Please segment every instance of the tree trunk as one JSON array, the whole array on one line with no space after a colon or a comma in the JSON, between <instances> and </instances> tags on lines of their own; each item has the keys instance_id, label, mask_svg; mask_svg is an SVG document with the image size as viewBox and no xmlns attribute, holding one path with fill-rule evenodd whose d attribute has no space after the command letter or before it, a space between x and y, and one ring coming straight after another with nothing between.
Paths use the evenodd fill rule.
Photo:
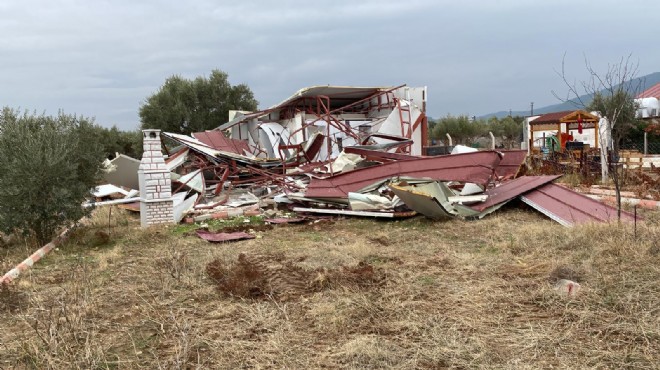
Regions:
<instances>
[{"instance_id":1,"label":"tree trunk","mask_svg":"<svg viewBox=\"0 0 660 370\"><path fill-rule=\"evenodd\" d=\"M605 184L609 181L608 174L608 164L607 153L606 155L607 148L602 146L600 148L601 176L601 183Z\"/></svg>"},{"instance_id":2,"label":"tree trunk","mask_svg":"<svg viewBox=\"0 0 660 370\"><path fill-rule=\"evenodd\" d=\"M612 177L615 187L615 193L617 208L617 219L620 224L621 218L621 180L620 175L617 168L618 164L614 162L614 158L612 158L612 169L611 173ZM612 157L614 157L614 153L612 153Z\"/></svg>"},{"instance_id":3,"label":"tree trunk","mask_svg":"<svg viewBox=\"0 0 660 370\"><path fill-rule=\"evenodd\" d=\"M609 129L610 125L606 120L600 119L600 127L605 124L605 130L599 130L598 136L600 152L601 168L601 183L607 183L609 179L608 169L609 165L608 150L609 147L608 138L611 133Z\"/></svg>"}]
</instances>

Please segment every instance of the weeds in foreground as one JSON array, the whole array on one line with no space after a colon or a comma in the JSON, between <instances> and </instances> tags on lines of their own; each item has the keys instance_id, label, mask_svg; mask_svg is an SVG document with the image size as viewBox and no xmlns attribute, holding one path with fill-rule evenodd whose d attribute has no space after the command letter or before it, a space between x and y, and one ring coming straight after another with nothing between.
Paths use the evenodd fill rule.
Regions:
<instances>
[{"instance_id":1,"label":"weeds in foreground","mask_svg":"<svg viewBox=\"0 0 660 370\"><path fill-rule=\"evenodd\" d=\"M73 268L72 273L70 277L75 283L57 290L50 301L45 301L35 294L30 295L30 305L33 309L18 315L24 326L25 331L21 333L23 337L20 343L23 363L32 367L54 369L66 367L83 368L100 368L107 367L106 349L100 336L99 328L89 314L93 309L91 294L93 287L89 266L82 262Z\"/></svg>"},{"instance_id":2,"label":"weeds in foreground","mask_svg":"<svg viewBox=\"0 0 660 370\"><path fill-rule=\"evenodd\" d=\"M660 230L652 212L639 226L636 237L631 226L593 225L564 228L534 213L510 207L477 222L429 222L413 219L397 223L349 219L264 230L261 239L216 245L162 228L130 231L111 247L99 249L65 248L49 257L48 265L24 276L5 293L19 304L0 313L0 367L67 368L450 368L655 368L660 352L659 296ZM583 287L578 295L568 300L553 289L557 279L576 279Z\"/></svg>"}]
</instances>

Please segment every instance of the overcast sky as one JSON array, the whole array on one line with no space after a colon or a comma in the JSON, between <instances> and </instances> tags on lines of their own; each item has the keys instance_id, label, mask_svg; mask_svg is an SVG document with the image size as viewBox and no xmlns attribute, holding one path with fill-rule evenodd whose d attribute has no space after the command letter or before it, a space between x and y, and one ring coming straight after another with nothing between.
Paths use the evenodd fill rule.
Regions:
<instances>
[{"instance_id":1,"label":"overcast sky","mask_svg":"<svg viewBox=\"0 0 660 370\"><path fill-rule=\"evenodd\" d=\"M585 54L597 70L631 53L639 65L639 75L660 71L659 33L660 1L563 1L513 1L357 0L199 1L111 0L105 1L1 0L0 5L0 105L55 114L60 110L95 118L100 125L134 129L139 125L138 107L171 75L178 74L190 78L209 74L214 67L228 73L231 84L247 83L263 109L288 97L302 87L325 84L363 86L400 85L429 86L427 112L432 118L452 114L480 115L501 110L526 110L533 100L536 107L559 103L550 90L566 91L555 71L560 69L564 53L569 77L586 80Z\"/></svg>"}]
</instances>

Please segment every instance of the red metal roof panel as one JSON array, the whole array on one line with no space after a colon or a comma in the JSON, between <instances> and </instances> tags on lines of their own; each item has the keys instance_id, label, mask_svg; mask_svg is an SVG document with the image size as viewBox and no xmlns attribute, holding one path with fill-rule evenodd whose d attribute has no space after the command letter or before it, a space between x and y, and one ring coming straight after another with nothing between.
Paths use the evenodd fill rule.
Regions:
<instances>
[{"instance_id":1,"label":"red metal roof panel","mask_svg":"<svg viewBox=\"0 0 660 370\"><path fill-rule=\"evenodd\" d=\"M254 239L255 237L254 235L243 232L239 232L225 233L222 232L216 233L203 230L197 230L196 233L199 237L206 240L210 242L220 242L235 241L249 239Z\"/></svg>"},{"instance_id":2,"label":"red metal roof panel","mask_svg":"<svg viewBox=\"0 0 660 370\"><path fill-rule=\"evenodd\" d=\"M497 187L487 190L484 194L488 195L488 199L485 202L469 207L477 211L481 212L488 208L498 204L512 199L529 191L546 184L560 177L562 175L552 175L550 176L524 176L504 183Z\"/></svg>"},{"instance_id":3,"label":"red metal roof panel","mask_svg":"<svg viewBox=\"0 0 660 370\"><path fill-rule=\"evenodd\" d=\"M573 110L568 110L570 111L565 111L555 112L544 114L538 117L530 122L532 124L555 123L559 123L560 119L569 114L575 111Z\"/></svg>"},{"instance_id":4,"label":"red metal roof panel","mask_svg":"<svg viewBox=\"0 0 660 370\"><path fill-rule=\"evenodd\" d=\"M527 150L508 150L500 152L504 155L495 172L498 177L509 178L514 178L517 174L520 167L526 159L527 154Z\"/></svg>"},{"instance_id":5,"label":"red metal roof panel","mask_svg":"<svg viewBox=\"0 0 660 370\"><path fill-rule=\"evenodd\" d=\"M214 149L237 154L245 155L246 151L249 153L250 149L246 141L227 138L221 131L206 131L202 132L191 133L193 137L198 140Z\"/></svg>"},{"instance_id":6,"label":"red metal roof panel","mask_svg":"<svg viewBox=\"0 0 660 370\"><path fill-rule=\"evenodd\" d=\"M375 150L356 147L345 147L344 150L347 153L353 154L357 154L365 157L369 159L386 160L403 160L418 159L423 157L411 155L399 153L393 153Z\"/></svg>"},{"instance_id":7,"label":"red metal roof panel","mask_svg":"<svg viewBox=\"0 0 660 370\"><path fill-rule=\"evenodd\" d=\"M521 197L524 202L543 213L554 220L565 226L572 226L578 224L597 222L609 222L617 220L617 212L616 208L606 205L588 197L561 186L553 184L547 184L528 193ZM634 222L634 215L624 211L621 211L621 221Z\"/></svg>"},{"instance_id":8,"label":"red metal roof panel","mask_svg":"<svg viewBox=\"0 0 660 370\"><path fill-rule=\"evenodd\" d=\"M426 178L434 180L470 182L480 184L485 184L489 181L502 157L500 153L493 151L479 151L479 152L433 157L425 157L393 162L355 170L322 179L312 178L305 193L307 198L346 198L349 192L354 192L380 181L399 176L418 178Z\"/></svg>"}]
</instances>

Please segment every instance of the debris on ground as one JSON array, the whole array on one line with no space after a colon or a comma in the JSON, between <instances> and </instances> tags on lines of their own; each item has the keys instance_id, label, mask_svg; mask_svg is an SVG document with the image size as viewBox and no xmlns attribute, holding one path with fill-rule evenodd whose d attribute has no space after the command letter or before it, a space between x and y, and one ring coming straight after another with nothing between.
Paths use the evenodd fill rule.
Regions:
<instances>
[{"instance_id":1,"label":"debris on ground","mask_svg":"<svg viewBox=\"0 0 660 370\"><path fill-rule=\"evenodd\" d=\"M250 239L254 239L256 236L245 232L218 232L216 233L203 230L197 230L196 233L199 237L210 242L223 242L243 240Z\"/></svg>"},{"instance_id":2,"label":"debris on ground","mask_svg":"<svg viewBox=\"0 0 660 370\"><path fill-rule=\"evenodd\" d=\"M571 280L562 279L557 282L555 286L555 290L561 295L567 297L575 297L581 289L581 285L578 283Z\"/></svg>"},{"instance_id":3,"label":"debris on ground","mask_svg":"<svg viewBox=\"0 0 660 370\"><path fill-rule=\"evenodd\" d=\"M277 218L266 218L265 217L264 222L271 224L286 224L301 223L307 220L306 218L302 217L297 217L289 218L279 217Z\"/></svg>"},{"instance_id":4,"label":"debris on ground","mask_svg":"<svg viewBox=\"0 0 660 370\"><path fill-rule=\"evenodd\" d=\"M134 168L137 160L121 155L107 163L107 179L117 183L99 186L96 195L112 195L123 208L145 212L162 212L145 219L161 221L173 214L171 222L199 222L243 216L263 215L273 223L294 222L280 219L279 210L292 211L301 216L322 215L388 218L404 218L419 214L438 220L454 218L481 219L516 198L566 227L589 222L612 222L617 214L615 208L553 184L559 175L525 176L528 150L484 150L458 145L435 152L451 154L429 155L427 121L425 106L426 89L403 86L387 88L317 86L303 89L276 106L258 112L231 112L229 121L216 129L185 135L154 130L145 130L145 157L139 168L164 173L165 179L147 178L156 188L154 197L165 194L163 199L153 198L151 193L140 194L140 204L128 198L137 194L124 186L135 180L128 170ZM151 209L141 204L170 201L174 202L170 211L167 204ZM622 212L622 221L635 221L633 215Z\"/></svg>"}]
</instances>

